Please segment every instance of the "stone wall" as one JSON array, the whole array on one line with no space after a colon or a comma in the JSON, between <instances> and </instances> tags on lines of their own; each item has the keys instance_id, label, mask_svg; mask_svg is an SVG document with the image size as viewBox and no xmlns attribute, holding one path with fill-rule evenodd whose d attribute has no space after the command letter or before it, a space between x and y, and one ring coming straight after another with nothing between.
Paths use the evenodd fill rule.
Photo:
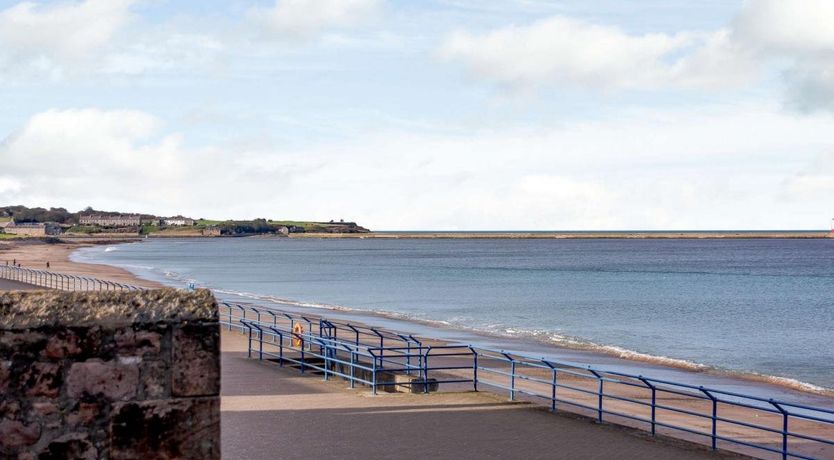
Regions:
<instances>
[{"instance_id":1,"label":"stone wall","mask_svg":"<svg viewBox=\"0 0 834 460\"><path fill-rule=\"evenodd\" d=\"M180 458L211 459L220 457L219 388L219 331L216 301L208 291L185 292L164 289L139 292L65 293L52 291L0 293L0 458L39 459L76 458L91 459Z\"/></svg>"}]
</instances>

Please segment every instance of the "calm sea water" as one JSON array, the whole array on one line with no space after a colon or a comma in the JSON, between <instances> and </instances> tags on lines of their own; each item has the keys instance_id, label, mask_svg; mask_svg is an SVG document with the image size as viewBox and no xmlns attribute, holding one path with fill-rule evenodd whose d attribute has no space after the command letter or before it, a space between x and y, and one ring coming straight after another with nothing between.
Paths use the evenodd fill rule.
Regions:
<instances>
[{"instance_id":1,"label":"calm sea water","mask_svg":"<svg viewBox=\"0 0 834 460\"><path fill-rule=\"evenodd\" d=\"M223 292L279 298L296 303L384 312L497 334L519 336L558 344L626 350L737 371L785 377L834 389L834 240L527 240L493 239L452 240L314 239L246 239L151 240L140 244L88 248L76 254L76 259L121 265L145 276L181 285L186 278Z\"/></svg>"}]
</instances>

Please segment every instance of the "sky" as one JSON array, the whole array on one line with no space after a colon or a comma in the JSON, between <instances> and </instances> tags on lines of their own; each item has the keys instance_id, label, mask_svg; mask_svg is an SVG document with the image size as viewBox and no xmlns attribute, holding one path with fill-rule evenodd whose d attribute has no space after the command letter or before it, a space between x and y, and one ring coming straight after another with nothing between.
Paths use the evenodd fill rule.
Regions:
<instances>
[{"instance_id":1,"label":"sky","mask_svg":"<svg viewBox=\"0 0 834 460\"><path fill-rule=\"evenodd\" d=\"M154 0L0 1L0 205L104 209L206 218L346 219L376 230L597 230L828 229L834 214L834 2L827 0L753 1L363 0Z\"/></svg>"}]
</instances>

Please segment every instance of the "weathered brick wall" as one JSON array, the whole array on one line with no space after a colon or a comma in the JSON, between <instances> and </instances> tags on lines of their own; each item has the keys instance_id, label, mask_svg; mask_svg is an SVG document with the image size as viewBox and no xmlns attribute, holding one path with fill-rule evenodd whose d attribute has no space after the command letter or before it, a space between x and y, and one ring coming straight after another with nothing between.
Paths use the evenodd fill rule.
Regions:
<instances>
[{"instance_id":1,"label":"weathered brick wall","mask_svg":"<svg viewBox=\"0 0 834 460\"><path fill-rule=\"evenodd\" d=\"M219 385L219 331L216 301L208 291L185 292L164 289L140 292L68 293L55 292L0 293L0 458L30 459L87 458L133 459L140 458L219 458Z\"/></svg>"}]
</instances>

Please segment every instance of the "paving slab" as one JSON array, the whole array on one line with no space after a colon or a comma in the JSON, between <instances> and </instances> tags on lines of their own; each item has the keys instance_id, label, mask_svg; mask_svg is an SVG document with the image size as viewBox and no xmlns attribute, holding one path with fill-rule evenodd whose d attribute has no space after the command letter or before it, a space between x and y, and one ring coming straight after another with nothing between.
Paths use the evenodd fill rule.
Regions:
<instances>
[{"instance_id":1,"label":"paving slab","mask_svg":"<svg viewBox=\"0 0 834 460\"><path fill-rule=\"evenodd\" d=\"M297 370L246 358L246 338L237 332L223 332L222 339L222 377L221 400L222 449L224 458L271 459L340 459L351 458L374 459L497 459L520 458L527 460L563 458L602 459L641 459L652 458L699 459L740 458L728 453L715 453L696 445L663 438L651 438L646 432L609 425L599 425L587 419L565 414L553 414L542 407L525 403L512 403L499 396L484 392L441 392L428 395L402 394L371 395L366 388L349 389L345 381L332 379L325 383L320 376L301 376Z\"/></svg>"}]
</instances>

